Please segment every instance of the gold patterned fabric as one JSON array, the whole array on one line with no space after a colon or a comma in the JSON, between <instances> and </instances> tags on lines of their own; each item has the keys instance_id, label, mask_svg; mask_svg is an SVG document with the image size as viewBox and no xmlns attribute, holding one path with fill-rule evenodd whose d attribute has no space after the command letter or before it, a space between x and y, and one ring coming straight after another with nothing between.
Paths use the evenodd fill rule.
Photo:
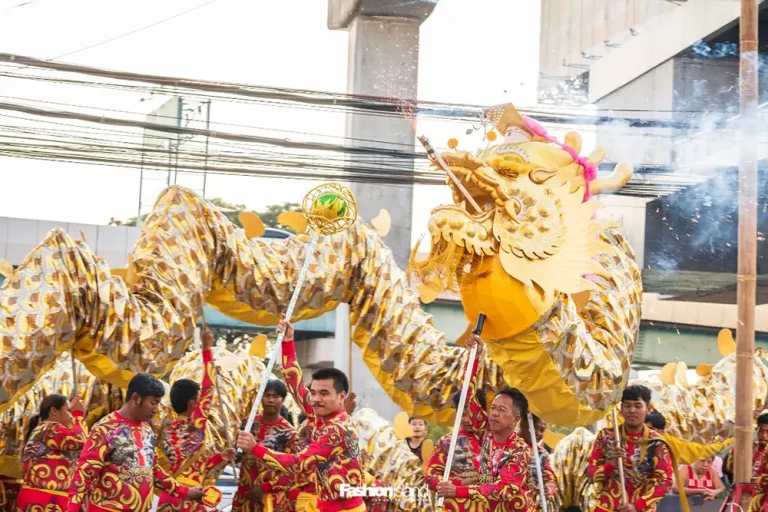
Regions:
<instances>
[{"instance_id":1,"label":"gold patterned fabric","mask_svg":"<svg viewBox=\"0 0 768 512\"><path fill-rule=\"evenodd\" d=\"M714 366L709 374L692 385L666 384L655 378L635 382L650 387L653 393L652 406L663 415L668 425L664 432L686 440L702 443L715 443L724 441L732 436L735 416L735 377L736 355L732 354L723 358ZM763 402L768 392L768 368L763 361L768 357L768 352L761 348L756 348L753 371L753 410L762 410Z\"/></svg>"},{"instance_id":2,"label":"gold patterned fabric","mask_svg":"<svg viewBox=\"0 0 768 512\"><path fill-rule=\"evenodd\" d=\"M299 273L308 235L270 242L250 240L213 206L186 189L171 186L159 198L152 213L147 219L132 256L135 283L130 289L121 278L112 277L105 262L60 229L54 229L26 259L0 289L2 348L0 366L11 369L0 377L0 412L8 408L74 343L77 356L94 376L123 387L135 372L144 371L163 376L183 356L205 299L215 308L232 317L259 325L275 325L278 316L286 307ZM361 347L368 366L390 396L407 411L444 424L454 416L448 398L459 388L467 350L446 345L445 334L438 332L388 250L374 230L357 221L347 232L320 238L293 320L312 318L335 308L342 301L351 303L355 342ZM484 375L490 389L501 385L497 369Z\"/></svg>"},{"instance_id":3,"label":"gold patterned fabric","mask_svg":"<svg viewBox=\"0 0 768 512\"><path fill-rule=\"evenodd\" d=\"M382 482L382 486L400 489L413 488L423 488L426 483L421 461L407 448L407 445L396 437L393 426L377 414L373 409L365 408L356 412L351 418L358 434L358 438L364 470L373 475ZM402 510L410 512L421 510L419 503L413 500L409 500L402 496L391 498L398 510Z\"/></svg>"},{"instance_id":4,"label":"gold patterned fabric","mask_svg":"<svg viewBox=\"0 0 768 512\"><path fill-rule=\"evenodd\" d=\"M24 448L24 438L30 419L39 412L40 405L44 397L53 393L60 393L69 396L72 391L72 367L70 355L66 352L34 385L4 412L0 414L0 475L18 478L22 477L21 455ZM80 362L77 361L78 393L83 399L87 409L84 423L90 426L113 409L116 400L110 398L110 390L108 385L91 375Z\"/></svg>"},{"instance_id":5,"label":"gold patterned fabric","mask_svg":"<svg viewBox=\"0 0 768 512\"><path fill-rule=\"evenodd\" d=\"M555 498L556 510L564 510L571 507L578 507L584 511L593 510L595 503L595 490L592 482L587 473L593 444L596 436L585 428L580 427L559 441L550 458L552 468L556 475L558 484L558 491Z\"/></svg>"}]
</instances>

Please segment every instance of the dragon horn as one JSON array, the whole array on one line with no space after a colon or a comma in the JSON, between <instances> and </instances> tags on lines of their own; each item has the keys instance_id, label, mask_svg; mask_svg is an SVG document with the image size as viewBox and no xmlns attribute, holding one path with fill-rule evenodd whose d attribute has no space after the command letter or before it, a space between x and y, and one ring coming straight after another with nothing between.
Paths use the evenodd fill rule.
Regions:
<instances>
[{"instance_id":1,"label":"dragon horn","mask_svg":"<svg viewBox=\"0 0 768 512\"><path fill-rule=\"evenodd\" d=\"M602 193L616 191L622 188L631 178L633 171L633 166L625 162L617 164L617 165L612 173L607 177L594 179L590 184L590 191L592 195L598 195Z\"/></svg>"}]
</instances>

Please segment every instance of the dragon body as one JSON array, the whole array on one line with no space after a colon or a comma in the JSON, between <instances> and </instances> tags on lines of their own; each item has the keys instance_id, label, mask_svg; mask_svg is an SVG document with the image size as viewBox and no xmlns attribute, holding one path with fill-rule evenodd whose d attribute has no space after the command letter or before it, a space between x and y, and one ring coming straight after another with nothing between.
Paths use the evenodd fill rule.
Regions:
<instances>
[{"instance_id":1,"label":"dragon body","mask_svg":"<svg viewBox=\"0 0 768 512\"><path fill-rule=\"evenodd\" d=\"M562 145L508 106L488 114L506 139L475 154L456 150L440 155L462 186L450 181L456 204L435 209L430 223L431 247L426 261L411 261L410 270L429 290L458 290L469 322L473 324L480 312L487 316L483 337L488 341L480 376L482 387L492 392L507 383L526 393L534 413L553 424L577 426L598 422L617 402L627 381L641 316L641 279L635 256L622 235L594 217L600 206L589 195L618 189L629 179L632 167L620 163L610 178L594 179L594 166L603 158L600 150L582 159L580 137L570 132ZM184 355L205 302L230 317L261 326L274 325L287 306L310 239L307 233L269 242L249 238L210 203L176 185L161 193L133 250L125 277L116 276L87 246L59 229L52 230L0 287L0 413L12 407L66 352L71 350L93 377L122 388L137 371L166 376ZM319 235L293 321L316 317L345 302L350 305L353 338L372 374L392 399L410 414L445 425L455 416L448 397L460 389L468 354L464 347L449 344L423 309L406 273L399 269L376 231L360 220L336 235ZM467 210L464 191L478 206L478 211ZM710 405L718 400L703 390L701 399Z\"/></svg>"}]
</instances>

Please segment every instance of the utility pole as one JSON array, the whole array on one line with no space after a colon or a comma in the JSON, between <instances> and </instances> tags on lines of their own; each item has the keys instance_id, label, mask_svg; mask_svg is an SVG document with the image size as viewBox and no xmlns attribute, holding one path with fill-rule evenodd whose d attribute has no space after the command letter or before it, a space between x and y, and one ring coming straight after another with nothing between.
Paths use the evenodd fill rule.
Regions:
<instances>
[{"instance_id":1,"label":"utility pole","mask_svg":"<svg viewBox=\"0 0 768 512\"><path fill-rule=\"evenodd\" d=\"M738 227L737 335L736 366L736 412L734 434L734 478L737 485L752 482L753 435L753 375L755 332L754 321L756 294L757 238L757 161L758 151L757 132L758 92L758 0L741 0L740 37L740 152L738 204L739 208ZM737 489L741 510L748 510L751 495L739 493Z\"/></svg>"}]
</instances>

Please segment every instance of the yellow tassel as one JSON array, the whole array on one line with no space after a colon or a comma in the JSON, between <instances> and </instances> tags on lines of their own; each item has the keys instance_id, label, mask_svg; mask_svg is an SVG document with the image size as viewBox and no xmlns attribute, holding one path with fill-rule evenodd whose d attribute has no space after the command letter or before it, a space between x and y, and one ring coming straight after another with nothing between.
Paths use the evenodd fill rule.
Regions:
<instances>
[{"instance_id":1,"label":"yellow tassel","mask_svg":"<svg viewBox=\"0 0 768 512\"><path fill-rule=\"evenodd\" d=\"M447 290L458 292L459 288L458 274L466 254L465 248L441 239L433 242L430 254L424 261L416 261L419 244L414 247L409 262L409 274L413 274L424 284L438 293Z\"/></svg>"}]
</instances>

